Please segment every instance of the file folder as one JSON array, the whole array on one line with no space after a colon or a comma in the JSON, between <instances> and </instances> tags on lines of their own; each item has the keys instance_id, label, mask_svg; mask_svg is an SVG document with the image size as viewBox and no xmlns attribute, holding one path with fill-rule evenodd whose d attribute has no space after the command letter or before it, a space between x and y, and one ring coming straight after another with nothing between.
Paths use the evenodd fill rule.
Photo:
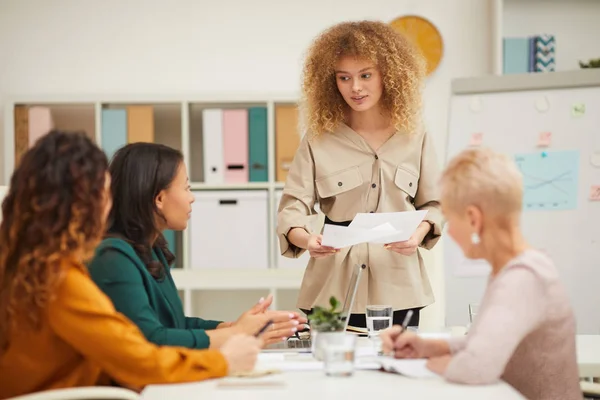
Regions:
<instances>
[{"instance_id":1,"label":"file folder","mask_svg":"<svg viewBox=\"0 0 600 400\"><path fill-rule=\"evenodd\" d=\"M208 184L222 184L224 180L223 140L223 110L219 109L204 109L202 115L203 149L204 182Z\"/></svg>"},{"instance_id":2,"label":"file folder","mask_svg":"<svg viewBox=\"0 0 600 400\"><path fill-rule=\"evenodd\" d=\"M267 111L266 107L253 107L248 110L249 150L249 182L268 182L268 142L267 136L268 132L267 117Z\"/></svg>"},{"instance_id":3,"label":"file folder","mask_svg":"<svg viewBox=\"0 0 600 400\"><path fill-rule=\"evenodd\" d=\"M276 146L276 180L279 182L285 182L290 167L300 142L301 137L298 131L298 111L296 105L275 105L275 124Z\"/></svg>"},{"instance_id":4,"label":"file folder","mask_svg":"<svg viewBox=\"0 0 600 400\"><path fill-rule=\"evenodd\" d=\"M127 106L127 127L128 143L145 142L154 143L154 114L152 106Z\"/></svg>"},{"instance_id":5,"label":"file folder","mask_svg":"<svg viewBox=\"0 0 600 400\"><path fill-rule=\"evenodd\" d=\"M525 37L523 38L518 37L514 38L503 38L503 70L504 74L517 74L528 73L529 69L529 39Z\"/></svg>"},{"instance_id":6,"label":"file folder","mask_svg":"<svg viewBox=\"0 0 600 400\"><path fill-rule=\"evenodd\" d=\"M14 107L15 141L15 167L17 167L23 154L28 150L29 144L29 111L27 106L19 105Z\"/></svg>"},{"instance_id":7,"label":"file folder","mask_svg":"<svg viewBox=\"0 0 600 400\"><path fill-rule=\"evenodd\" d=\"M45 107L29 107L28 126L29 130L28 135L28 147L32 147L38 139L44 136L52 130L53 126L53 122L50 109Z\"/></svg>"},{"instance_id":8,"label":"file folder","mask_svg":"<svg viewBox=\"0 0 600 400\"><path fill-rule=\"evenodd\" d=\"M116 151L127 144L127 113L125 109L103 109L101 123L102 123L101 138L102 147L106 154L110 161Z\"/></svg>"},{"instance_id":9,"label":"file folder","mask_svg":"<svg viewBox=\"0 0 600 400\"><path fill-rule=\"evenodd\" d=\"M225 167L225 183L248 183L248 111L245 109L230 109L228 110L223 110L223 128L224 152L223 152Z\"/></svg>"},{"instance_id":10,"label":"file folder","mask_svg":"<svg viewBox=\"0 0 600 400\"><path fill-rule=\"evenodd\" d=\"M167 247L173 254L177 256L176 251L177 248L176 243L176 238L175 231L171 230L166 230L164 231L163 232L163 236L167 242Z\"/></svg>"}]
</instances>

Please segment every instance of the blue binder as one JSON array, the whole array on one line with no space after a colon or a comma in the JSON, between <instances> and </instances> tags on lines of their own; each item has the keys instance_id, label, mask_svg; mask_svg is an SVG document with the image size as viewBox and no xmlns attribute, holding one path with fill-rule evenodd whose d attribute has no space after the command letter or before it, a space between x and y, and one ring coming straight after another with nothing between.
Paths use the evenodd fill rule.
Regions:
<instances>
[{"instance_id":1,"label":"blue binder","mask_svg":"<svg viewBox=\"0 0 600 400\"><path fill-rule=\"evenodd\" d=\"M173 254L177 255L176 252L176 244L175 231L169 230L165 230L164 232L163 230L163 235L168 244L168 248ZM176 263L177 265L177 260Z\"/></svg>"},{"instance_id":2,"label":"blue binder","mask_svg":"<svg viewBox=\"0 0 600 400\"><path fill-rule=\"evenodd\" d=\"M503 70L504 74L513 74L528 73L529 71L530 58L529 45L529 38L503 38Z\"/></svg>"},{"instance_id":3,"label":"blue binder","mask_svg":"<svg viewBox=\"0 0 600 400\"><path fill-rule=\"evenodd\" d=\"M101 136L101 145L109 160L110 161L117 150L127 144L127 114L125 109L103 109L101 123L102 123Z\"/></svg>"},{"instance_id":4,"label":"blue binder","mask_svg":"<svg viewBox=\"0 0 600 400\"><path fill-rule=\"evenodd\" d=\"M267 132L267 111L266 107L253 107L248 109L249 160L249 182L268 182L268 155Z\"/></svg>"}]
</instances>

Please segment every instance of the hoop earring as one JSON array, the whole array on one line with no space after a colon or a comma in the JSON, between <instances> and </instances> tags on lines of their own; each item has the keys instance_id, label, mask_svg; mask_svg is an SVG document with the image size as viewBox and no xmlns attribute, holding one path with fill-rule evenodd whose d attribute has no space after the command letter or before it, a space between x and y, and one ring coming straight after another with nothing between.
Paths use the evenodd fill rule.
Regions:
<instances>
[{"instance_id":1,"label":"hoop earring","mask_svg":"<svg viewBox=\"0 0 600 400\"><path fill-rule=\"evenodd\" d=\"M471 235L471 240L472 244L476 245L480 243L481 241L480 236L475 232L474 231Z\"/></svg>"}]
</instances>

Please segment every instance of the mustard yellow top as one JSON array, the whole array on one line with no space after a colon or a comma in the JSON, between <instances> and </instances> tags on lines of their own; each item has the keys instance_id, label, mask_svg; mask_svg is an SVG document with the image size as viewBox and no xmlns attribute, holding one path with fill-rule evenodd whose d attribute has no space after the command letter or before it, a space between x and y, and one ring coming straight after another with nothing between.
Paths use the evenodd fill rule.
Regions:
<instances>
[{"instance_id":1,"label":"mustard yellow top","mask_svg":"<svg viewBox=\"0 0 600 400\"><path fill-rule=\"evenodd\" d=\"M218 350L193 350L177 347L159 347L147 341L137 326L115 310L111 302L91 280L85 266L65 263L65 276L57 288L56 296L47 306L41 330L19 329L20 321L11 333L10 347L0 358L0 399L49 389L110 384L111 379L121 384L137 387L153 384L196 381L225 376L228 370L226 361Z\"/></svg>"}]
</instances>

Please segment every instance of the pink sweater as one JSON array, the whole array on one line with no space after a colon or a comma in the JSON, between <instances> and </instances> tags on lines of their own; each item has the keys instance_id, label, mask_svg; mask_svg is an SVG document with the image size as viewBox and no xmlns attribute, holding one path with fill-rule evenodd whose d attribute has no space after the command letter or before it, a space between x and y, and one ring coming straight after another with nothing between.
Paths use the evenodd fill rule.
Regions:
<instances>
[{"instance_id":1,"label":"pink sweater","mask_svg":"<svg viewBox=\"0 0 600 400\"><path fill-rule=\"evenodd\" d=\"M546 255L534 250L528 250L508 263L489 283L474 322L467 336L448 340L453 357L445 373L446 379L453 382L471 384L487 384L502 379L519 391L528 399L551 400L566 400L583 399L579 384L575 337L576 328L574 315L568 298L552 261Z\"/></svg>"}]
</instances>

